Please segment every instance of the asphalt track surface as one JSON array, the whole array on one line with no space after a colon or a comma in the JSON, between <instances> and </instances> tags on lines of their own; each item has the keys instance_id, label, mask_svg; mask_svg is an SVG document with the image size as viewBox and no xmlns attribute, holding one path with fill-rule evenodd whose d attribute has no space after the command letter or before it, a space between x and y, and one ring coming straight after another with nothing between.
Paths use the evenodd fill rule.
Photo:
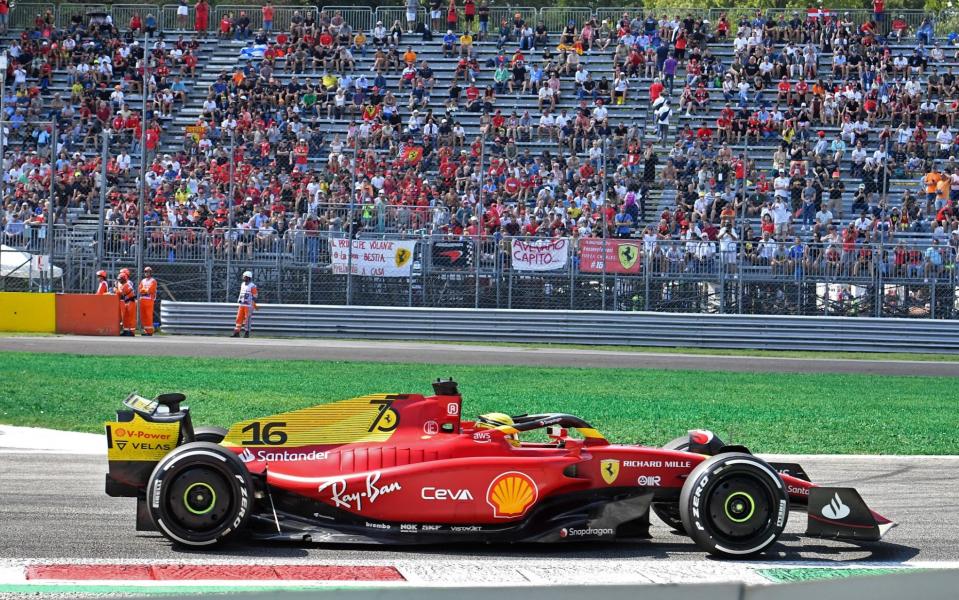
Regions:
<instances>
[{"instance_id":1,"label":"asphalt track surface","mask_svg":"<svg viewBox=\"0 0 959 600\"><path fill-rule=\"evenodd\" d=\"M146 560L255 558L261 560L433 561L452 560L487 561L634 559L702 560L707 557L685 537L674 534L654 519L651 541L637 544L615 543L564 544L555 546L484 546L385 548L302 545L233 545L197 553L176 549L158 534L134 531L134 500L107 497L103 491L105 456L3 450L0 437L0 559L107 559ZM100 338L62 337L0 337L0 350L105 355L157 355L272 359L353 360L469 364L690 369L779 372L836 372L944 376L959 376L959 363L879 360L853 360L702 356L553 348L492 347L426 343L259 339L239 340L208 337ZM954 500L959 481L959 457L886 457L816 456L796 458L818 484L856 487L870 507L899 523L881 543L865 545L801 538L806 515L794 513L780 542L762 559L802 561L892 563L959 560L959 505Z\"/></svg>"},{"instance_id":2,"label":"asphalt track surface","mask_svg":"<svg viewBox=\"0 0 959 600\"><path fill-rule=\"evenodd\" d=\"M553 557L566 561L606 559L627 560L702 560L707 556L686 538L672 533L654 518L651 541L638 543L592 543L555 545L491 546L482 545L393 548L291 544L275 545L236 544L200 552L178 550L157 533L135 532L133 499L107 497L103 490L106 459L101 455L70 455L0 449L0 559L120 559L124 560L231 559L335 561L424 561L467 560L474 562L497 560L540 561ZM856 487L870 507L899 523L881 543L859 546L847 543L802 538L796 535L805 528L805 514L792 513L785 535L762 560L774 560L887 563L946 561L959 560L959 505L954 499L959 477L959 457L934 458L900 457L796 457L815 482Z\"/></svg>"},{"instance_id":3,"label":"asphalt track surface","mask_svg":"<svg viewBox=\"0 0 959 600\"><path fill-rule=\"evenodd\" d=\"M429 363L461 365L509 365L543 367L630 368L755 372L850 373L959 377L959 362L943 362L875 359L787 358L760 356L728 356L656 353L570 348L464 345L417 342L357 341L349 340L232 339L227 337L169 336L126 338L109 337L50 336L46 337L0 337L0 351L46 352L79 354L214 357L285 360L322 360Z\"/></svg>"}]
</instances>

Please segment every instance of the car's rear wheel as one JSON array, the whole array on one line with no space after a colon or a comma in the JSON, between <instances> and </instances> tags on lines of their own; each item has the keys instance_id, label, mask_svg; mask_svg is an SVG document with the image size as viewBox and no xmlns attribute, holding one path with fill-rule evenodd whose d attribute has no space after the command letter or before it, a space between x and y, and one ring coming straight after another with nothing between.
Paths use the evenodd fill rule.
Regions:
<instances>
[{"instance_id":1,"label":"car's rear wheel","mask_svg":"<svg viewBox=\"0 0 959 600\"><path fill-rule=\"evenodd\" d=\"M734 558L750 556L763 551L773 544L784 530L788 515L788 494L780 476L763 460L746 453L723 453L705 460L693 470L682 489L679 504L679 512L686 531L696 544L711 554Z\"/></svg>"},{"instance_id":2,"label":"car's rear wheel","mask_svg":"<svg viewBox=\"0 0 959 600\"><path fill-rule=\"evenodd\" d=\"M227 434L228 430L225 428L214 426L203 426L194 429L194 441L202 442L221 443Z\"/></svg>"},{"instance_id":3,"label":"car's rear wheel","mask_svg":"<svg viewBox=\"0 0 959 600\"><path fill-rule=\"evenodd\" d=\"M652 504L652 510L656 516L668 526L677 532L685 534L685 529L680 516L679 507L677 502L657 502ZM689 436L687 435L673 439L662 447L663 449L670 450L684 451L688 450L689 444Z\"/></svg>"},{"instance_id":4,"label":"car's rear wheel","mask_svg":"<svg viewBox=\"0 0 959 600\"><path fill-rule=\"evenodd\" d=\"M246 525L252 505L253 489L251 477L245 466L234 453L212 442L192 442L177 448L161 460L154 469L147 486L147 502L152 518L158 529L174 542L189 546L207 546L221 542L233 536Z\"/></svg>"}]
</instances>

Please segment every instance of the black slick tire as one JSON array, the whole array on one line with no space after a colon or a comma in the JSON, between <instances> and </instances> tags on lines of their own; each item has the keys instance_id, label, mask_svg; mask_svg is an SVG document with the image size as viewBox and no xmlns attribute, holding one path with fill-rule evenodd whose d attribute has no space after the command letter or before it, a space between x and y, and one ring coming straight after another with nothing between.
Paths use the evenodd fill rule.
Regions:
<instances>
[{"instance_id":1,"label":"black slick tire","mask_svg":"<svg viewBox=\"0 0 959 600\"><path fill-rule=\"evenodd\" d=\"M244 529L252 509L253 497L252 479L243 462L231 451L211 442L193 442L180 446L163 458L156 466L147 484L147 504L152 519L158 530L174 543L194 547L210 546L225 541Z\"/></svg>"},{"instance_id":2,"label":"black slick tire","mask_svg":"<svg viewBox=\"0 0 959 600\"><path fill-rule=\"evenodd\" d=\"M750 454L733 452L716 455L704 461L693 470L682 488L679 503L679 511L686 532L699 547L711 554L728 558L744 558L760 553L775 543L785 528L789 509L788 493L778 473L764 461Z\"/></svg>"}]
</instances>

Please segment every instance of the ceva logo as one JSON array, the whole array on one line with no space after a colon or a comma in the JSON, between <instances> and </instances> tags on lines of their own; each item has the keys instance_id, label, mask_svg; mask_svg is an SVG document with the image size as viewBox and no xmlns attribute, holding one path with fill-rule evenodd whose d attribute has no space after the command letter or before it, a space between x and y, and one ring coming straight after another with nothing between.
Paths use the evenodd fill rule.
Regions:
<instances>
[{"instance_id":1,"label":"ceva logo","mask_svg":"<svg viewBox=\"0 0 959 600\"><path fill-rule=\"evenodd\" d=\"M828 519L835 520L840 520L846 517L850 514L850 509L847 505L843 504L837 491L832 500L830 500L829 504L823 507L821 511L821 514Z\"/></svg>"}]
</instances>

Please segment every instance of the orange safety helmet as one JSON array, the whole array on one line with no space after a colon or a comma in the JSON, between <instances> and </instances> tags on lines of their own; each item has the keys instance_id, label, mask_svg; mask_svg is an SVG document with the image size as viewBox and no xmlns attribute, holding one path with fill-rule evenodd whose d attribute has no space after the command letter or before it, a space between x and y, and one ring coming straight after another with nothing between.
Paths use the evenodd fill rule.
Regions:
<instances>
[{"instance_id":1,"label":"orange safety helmet","mask_svg":"<svg viewBox=\"0 0 959 600\"><path fill-rule=\"evenodd\" d=\"M124 268L120 270L119 275L129 277L130 275L130 271L128 268Z\"/></svg>"},{"instance_id":2,"label":"orange safety helmet","mask_svg":"<svg viewBox=\"0 0 959 600\"><path fill-rule=\"evenodd\" d=\"M101 271L97 271L96 275L99 277L101 277L106 278L108 275L106 271L104 270L99 270Z\"/></svg>"}]
</instances>

